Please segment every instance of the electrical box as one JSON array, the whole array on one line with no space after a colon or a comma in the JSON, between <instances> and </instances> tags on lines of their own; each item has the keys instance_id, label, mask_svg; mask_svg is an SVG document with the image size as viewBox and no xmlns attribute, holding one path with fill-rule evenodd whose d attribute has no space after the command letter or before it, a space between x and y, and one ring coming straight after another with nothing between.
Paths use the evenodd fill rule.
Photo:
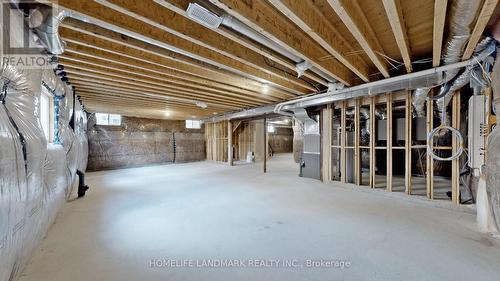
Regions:
<instances>
[{"instance_id":1,"label":"electrical box","mask_svg":"<svg viewBox=\"0 0 500 281\"><path fill-rule=\"evenodd\" d=\"M482 127L486 124L485 115L486 117L486 96L482 95L472 96L469 100L468 123L468 159L469 165L474 171L474 176L479 176L479 172L481 167L484 163L485 138L482 131Z\"/></svg>"}]
</instances>

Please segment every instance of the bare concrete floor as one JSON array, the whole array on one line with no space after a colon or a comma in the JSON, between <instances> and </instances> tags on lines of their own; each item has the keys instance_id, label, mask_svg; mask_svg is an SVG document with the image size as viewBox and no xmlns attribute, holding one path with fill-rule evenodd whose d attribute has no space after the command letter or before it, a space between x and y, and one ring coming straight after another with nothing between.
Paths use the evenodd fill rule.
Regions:
<instances>
[{"instance_id":1,"label":"bare concrete floor","mask_svg":"<svg viewBox=\"0 0 500 281\"><path fill-rule=\"evenodd\" d=\"M412 200L398 200L378 190L363 192L333 184L327 185L314 180L298 178L296 167L290 155L279 155L269 163L269 173L264 175L259 164L232 167L208 162L158 166L91 173L87 177L91 190L85 198L65 204L55 224L23 274L22 281L62 281L211 280L215 281L256 280L417 280L500 280L500 242L475 231L474 214L461 211L435 207ZM239 259L243 265L209 268L198 267L205 260ZM325 264L321 267L307 267L307 260L341 260L351 263L343 268L336 264ZM167 266L168 259L174 259L176 267ZM158 259L157 267L150 267L153 259ZM279 264L271 264L270 260L278 260ZM290 263L283 267L284 259Z\"/></svg>"}]
</instances>

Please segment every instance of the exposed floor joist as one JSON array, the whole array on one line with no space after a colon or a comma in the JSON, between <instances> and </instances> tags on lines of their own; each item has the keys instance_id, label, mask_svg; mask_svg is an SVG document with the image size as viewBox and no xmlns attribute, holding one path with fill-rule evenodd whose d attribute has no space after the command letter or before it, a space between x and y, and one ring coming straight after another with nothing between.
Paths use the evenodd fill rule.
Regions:
<instances>
[{"instance_id":1,"label":"exposed floor joist","mask_svg":"<svg viewBox=\"0 0 500 281\"><path fill-rule=\"evenodd\" d=\"M128 31L135 34L139 37L146 35L150 40L163 46L168 49L180 50L180 52L222 68L231 70L235 73L255 79L261 82L268 82L274 86L298 94L306 93L312 90L310 85L302 85L304 82L293 77L283 78L281 74L265 72L223 55L213 50L194 43L190 40L170 34L164 30L128 16L119 13L114 10L94 2L87 2L72 0L51 0L55 5L84 15L84 16L92 18Z\"/></svg>"},{"instance_id":2,"label":"exposed floor joist","mask_svg":"<svg viewBox=\"0 0 500 281\"><path fill-rule=\"evenodd\" d=\"M316 42L347 67L365 82L369 82L370 68L358 55L347 56L353 51L345 40L331 25L327 20L323 18L321 14L312 3L308 1L280 0L270 0L269 2L279 11L300 27L306 33L313 38Z\"/></svg>"},{"instance_id":3,"label":"exposed floor joist","mask_svg":"<svg viewBox=\"0 0 500 281\"><path fill-rule=\"evenodd\" d=\"M481 10L468 43L463 55L462 60L466 60L471 57L476 46L479 41L481 36L493 13L498 4L499 0L484 0L484 2Z\"/></svg>"},{"instance_id":4,"label":"exposed floor joist","mask_svg":"<svg viewBox=\"0 0 500 281\"><path fill-rule=\"evenodd\" d=\"M443 36L446 16L448 0L435 0L434 12L433 35L433 57L432 61L433 67L437 67L440 65L442 45L443 43Z\"/></svg>"},{"instance_id":5,"label":"exposed floor joist","mask_svg":"<svg viewBox=\"0 0 500 281\"><path fill-rule=\"evenodd\" d=\"M316 67L344 84L349 85L353 85L353 73L345 66L335 59L320 60L329 54L325 50L313 42L305 33L277 11L271 6L261 0L254 0L251 5L237 0L210 0L210 2L222 9L229 14L262 33L292 53L303 58Z\"/></svg>"},{"instance_id":6,"label":"exposed floor joist","mask_svg":"<svg viewBox=\"0 0 500 281\"><path fill-rule=\"evenodd\" d=\"M293 63L289 58L285 58L281 55L263 46L253 42L249 39L223 26L219 26L219 28L213 30L214 31L246 47L285 67L289 70L296 76L297 74L294 61ZM186 11L188 5L193 1L189 0L154 0L154 2L167 8L185 17L188 17ZM306 71L303 75L318 83L327 86L328 81L309 71Z\"/></svg>"},{"instance_id":7,"label":"exposed floor joist","mask_svg":"<svg viewBox=\"0 0 500 281\"><path fill-rule=\"evenodd\" d=\"M410 54L411 54L405 23L400 5L399 0L382 0L389 21L398 46L402 56L406 69L408 73L412 72L412 63Z\"/></svg>"},{"instance_id":8,"label":"exposed floor joist","mask_svg":"<svg viewBox=\"0 0 500 281\"><path fill-rule=\"evenodd\" d=\"M110 30L87 23L72 19L66 19L61 26L99 39L128 47L140 51L135 54L140 54L140 58L153 58L145 55L147 53L155 56L162 57L155 60L161 62L161 66L165 68L162 72L177 77L181 77L186 79L197 78L207 81L211 81L237 88L248 90L261 94L261 83L242 77L224 71L211 65L193 59L163 48L124 35ZM271 88L269 94L278 93L289 96L292 95L277 89ZM86 42L100 46L96 41ZM129 51L127 55L132 55L135 53Z\"/></svg>"},{"instance_id":9,"label":"exposed floor joist","mask_svg":"<svg viewBox=\"0 0 500 281\"><path fill-rule=\"evenodd\" d=\"M339 0L328 0L329 4L340 18L345 25L356 39L371 60L384 77L388 78L390 76L386 62L382 59L380 54L383 53L381 45L374 33L362 11L361 11L356 0L349 0L345 1Z\"/></svg>"}]
</instances>

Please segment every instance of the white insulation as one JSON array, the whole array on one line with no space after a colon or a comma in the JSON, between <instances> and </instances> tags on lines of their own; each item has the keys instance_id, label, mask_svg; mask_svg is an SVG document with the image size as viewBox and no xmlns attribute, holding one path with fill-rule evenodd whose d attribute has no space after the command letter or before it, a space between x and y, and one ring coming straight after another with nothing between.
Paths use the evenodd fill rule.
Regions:
<instances>
[{"instance_id":1,"label":"white insulation","mask_svg":"<svg viewBox=\"0 0 500 281\"><path fill-rule=\"evenodd\" d=\"M12 66L2 65L0 69L0 86L6 85L4 102L0 104L0 281L16 280L35 249L53 222L62 203L71 196L76 181L76 168L84 171L88 152L86 132L86 116L80 103L75 102L75 131L68 126L73 112L73 94L71 88L67 86L56 76L51 68L43 69L18 69ZM42 87L49 88L53 94L65 96L59 100L60 106L59 130L61 133L61 144L49 144L43 132L39 117L40 108L39 104ZM10 30L17 30L16 34L24 34L21 29L28 27L20 25Z\"/></svg>"},{"instance_id":2,"label":"white insulation","mask_svg":"<svg viewBox=\"0 0 500 281\"><path fill-rule=\"evenodd\" d=\"M488 155L486 165L486 188L489 200L489 203L493 217L497 232L500 232L500 127L497 120L497 124L488 137ZM496 63L493 72L492 77L493 103L498 117L500 107L500 64ZM497 61L499 56L497 51Z\"/></svg>"}]
</instances>

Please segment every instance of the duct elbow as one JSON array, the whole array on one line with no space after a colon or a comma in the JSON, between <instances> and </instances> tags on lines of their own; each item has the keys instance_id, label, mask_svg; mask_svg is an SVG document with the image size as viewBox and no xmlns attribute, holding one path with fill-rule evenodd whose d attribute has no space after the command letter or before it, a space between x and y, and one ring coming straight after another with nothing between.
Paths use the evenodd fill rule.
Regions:
<instances>
[{"instance_id":1,"label":"duct elbow","mask_svg":"<svg viewBox=\"0 0 500 281\"><path fill-rule=\"evenodd\" d=\"M414 109L415 115L418 117L425 117L425 104L428 94L430 90L429 88L417 88L416 90L415 88L413 95L412 102Z\"/></svg>"},{"instance_id":2,"label":"duct elbow","mask_svg":"<svg viewBox=\"0 0 500 281\"><path fill-rule=\"evenodd\" d=\"M65 50L66 44L60 37L58 31L60 23L67 17L71 14L65 10L57 10L49 6L41 5L33 11L30 15L28 19L29 25L38 37L40 41L49 53L56 55L62 54Z\"/></svg>"}]
</instances>

